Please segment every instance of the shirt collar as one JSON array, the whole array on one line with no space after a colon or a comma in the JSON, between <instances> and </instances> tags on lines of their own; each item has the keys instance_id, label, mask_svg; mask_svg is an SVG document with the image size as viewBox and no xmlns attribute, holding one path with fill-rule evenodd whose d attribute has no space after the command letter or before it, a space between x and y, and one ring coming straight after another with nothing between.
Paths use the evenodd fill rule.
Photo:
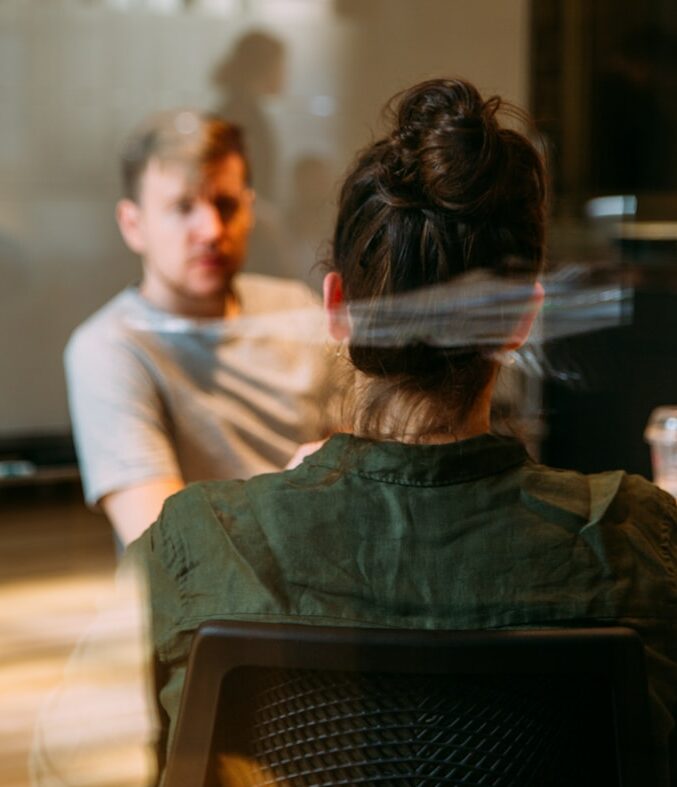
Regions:
<instances>
[{"instance_id":1,"label":"shirt collar","mask_svg":"<svg viewBox=\"0 0 677 787\"><path fill-rule=\"evenodd\" d=\"M465 440L445 444L425 445L386 441L380 442L363 439L347 434L336 434L325 443L320 450L306 459L309 464L330 469L342 474L360 476L384 482L416 486L431 486L446 485L468 481L499 473L524 463L528 458L525 448L516 439L487 434Z\"/></svg>"}]
</instances>

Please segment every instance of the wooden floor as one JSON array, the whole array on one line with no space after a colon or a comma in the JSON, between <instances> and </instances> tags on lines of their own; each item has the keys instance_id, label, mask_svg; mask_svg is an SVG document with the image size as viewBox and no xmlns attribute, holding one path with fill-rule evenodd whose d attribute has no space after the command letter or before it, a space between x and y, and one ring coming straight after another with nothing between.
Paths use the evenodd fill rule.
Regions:
<instances>
[{"instance_id":1,"label":"wooden floor","mask_svg":"<svg viewBox=\"0 0 677 787\"><path fill-rule=\"evenodd\" d=\"M91 620L100 601L110 592L115 561L110 529L104 518L87 510L82 502L78 486L70 484L40 488L0 489L0 706L0 787L25 787L29 784L27 763L37 711L49 691L59 684L66 659Z\"/></svg>"}]
</instances>

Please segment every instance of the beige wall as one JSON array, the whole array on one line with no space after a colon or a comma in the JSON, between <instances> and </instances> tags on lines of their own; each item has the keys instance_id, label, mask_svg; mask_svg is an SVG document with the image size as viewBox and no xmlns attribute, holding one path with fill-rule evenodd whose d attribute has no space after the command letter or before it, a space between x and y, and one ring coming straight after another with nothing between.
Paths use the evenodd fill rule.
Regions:
<instances>
[{"instance_id":1,"label":"beige wall","mask_svg":"<svg viewBox=\"0 0 677 787\"><path fill-rule=\"evenodd\" d=\"M124 0L4 0L0 4L0 376L0 435L46 432L69 428L60 354L72 328L138 274L138 266L119 240L112 216L118 187L116 161L123 135L147 112L178 105L213 106L218 99L208 79L214 63L244 29L264 26L288 43L289 77L285 94L269 101L266 108L277 133L280 153L280 212L284 207L290 164L304 151L325 155L338 173L355 147L367 141L383 101L396 90L420 78L440 73L465 75L485 90L525 103L527 93L527 0L366 0L348 5L330 0L202 0L185 12L179 3ZM306 273L298 260L286 273ZM173 14L152 10L174 6Z\"/></svg>"}]
</instances>

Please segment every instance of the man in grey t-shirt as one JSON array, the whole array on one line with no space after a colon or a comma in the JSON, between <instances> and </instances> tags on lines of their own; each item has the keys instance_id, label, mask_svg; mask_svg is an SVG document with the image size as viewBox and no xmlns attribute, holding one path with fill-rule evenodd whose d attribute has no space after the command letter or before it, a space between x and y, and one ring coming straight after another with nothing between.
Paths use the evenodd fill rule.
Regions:
<instances>
[{"instance_id":1,"label":"man in grey t-shirt","mask_svg":"<svg viewBox=\"0 0 677 787\"><path fill-rule=\"evenodd\" d=\"M130 139L123 160L124 198L118 203L117 219L126 244L141 257L143 272L140 285L123 291L77 329L68 344L65 357L72 420L87 501L102 506L125 545L138 536L156 518L165 498L193 480L240 478L283 468L301 443L321 438L329 427L324 418L330 385L328 359L321 343L283 338L275 327L289 323L289 311L303 310L311 317L317 305L314 295L299 283L240 273L252 224L253 197L240 129L215 117L185 111L153 117Z\"/></svg>"}]
</instances>

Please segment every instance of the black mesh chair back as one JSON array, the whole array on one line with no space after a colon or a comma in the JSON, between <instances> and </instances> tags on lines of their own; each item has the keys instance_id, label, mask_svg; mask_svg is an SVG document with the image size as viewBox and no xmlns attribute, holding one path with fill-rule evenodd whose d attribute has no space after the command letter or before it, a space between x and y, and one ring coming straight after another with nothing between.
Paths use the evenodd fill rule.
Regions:
<instances>
[{"instance_id":1,"label":"black mesh chair back","mask_svg":"<svg viewBox=\"0 0 677 787\"><path fill-rule=\"evenodd\" d=\"M651 787L653 779L643 647L635 632L623 628L488 632L394 631L220 622L204 624L197 633L191 655L176 732L162 787L226 787L370 785L479 785L489 787Z\"/></svg>"}]
</instances>

